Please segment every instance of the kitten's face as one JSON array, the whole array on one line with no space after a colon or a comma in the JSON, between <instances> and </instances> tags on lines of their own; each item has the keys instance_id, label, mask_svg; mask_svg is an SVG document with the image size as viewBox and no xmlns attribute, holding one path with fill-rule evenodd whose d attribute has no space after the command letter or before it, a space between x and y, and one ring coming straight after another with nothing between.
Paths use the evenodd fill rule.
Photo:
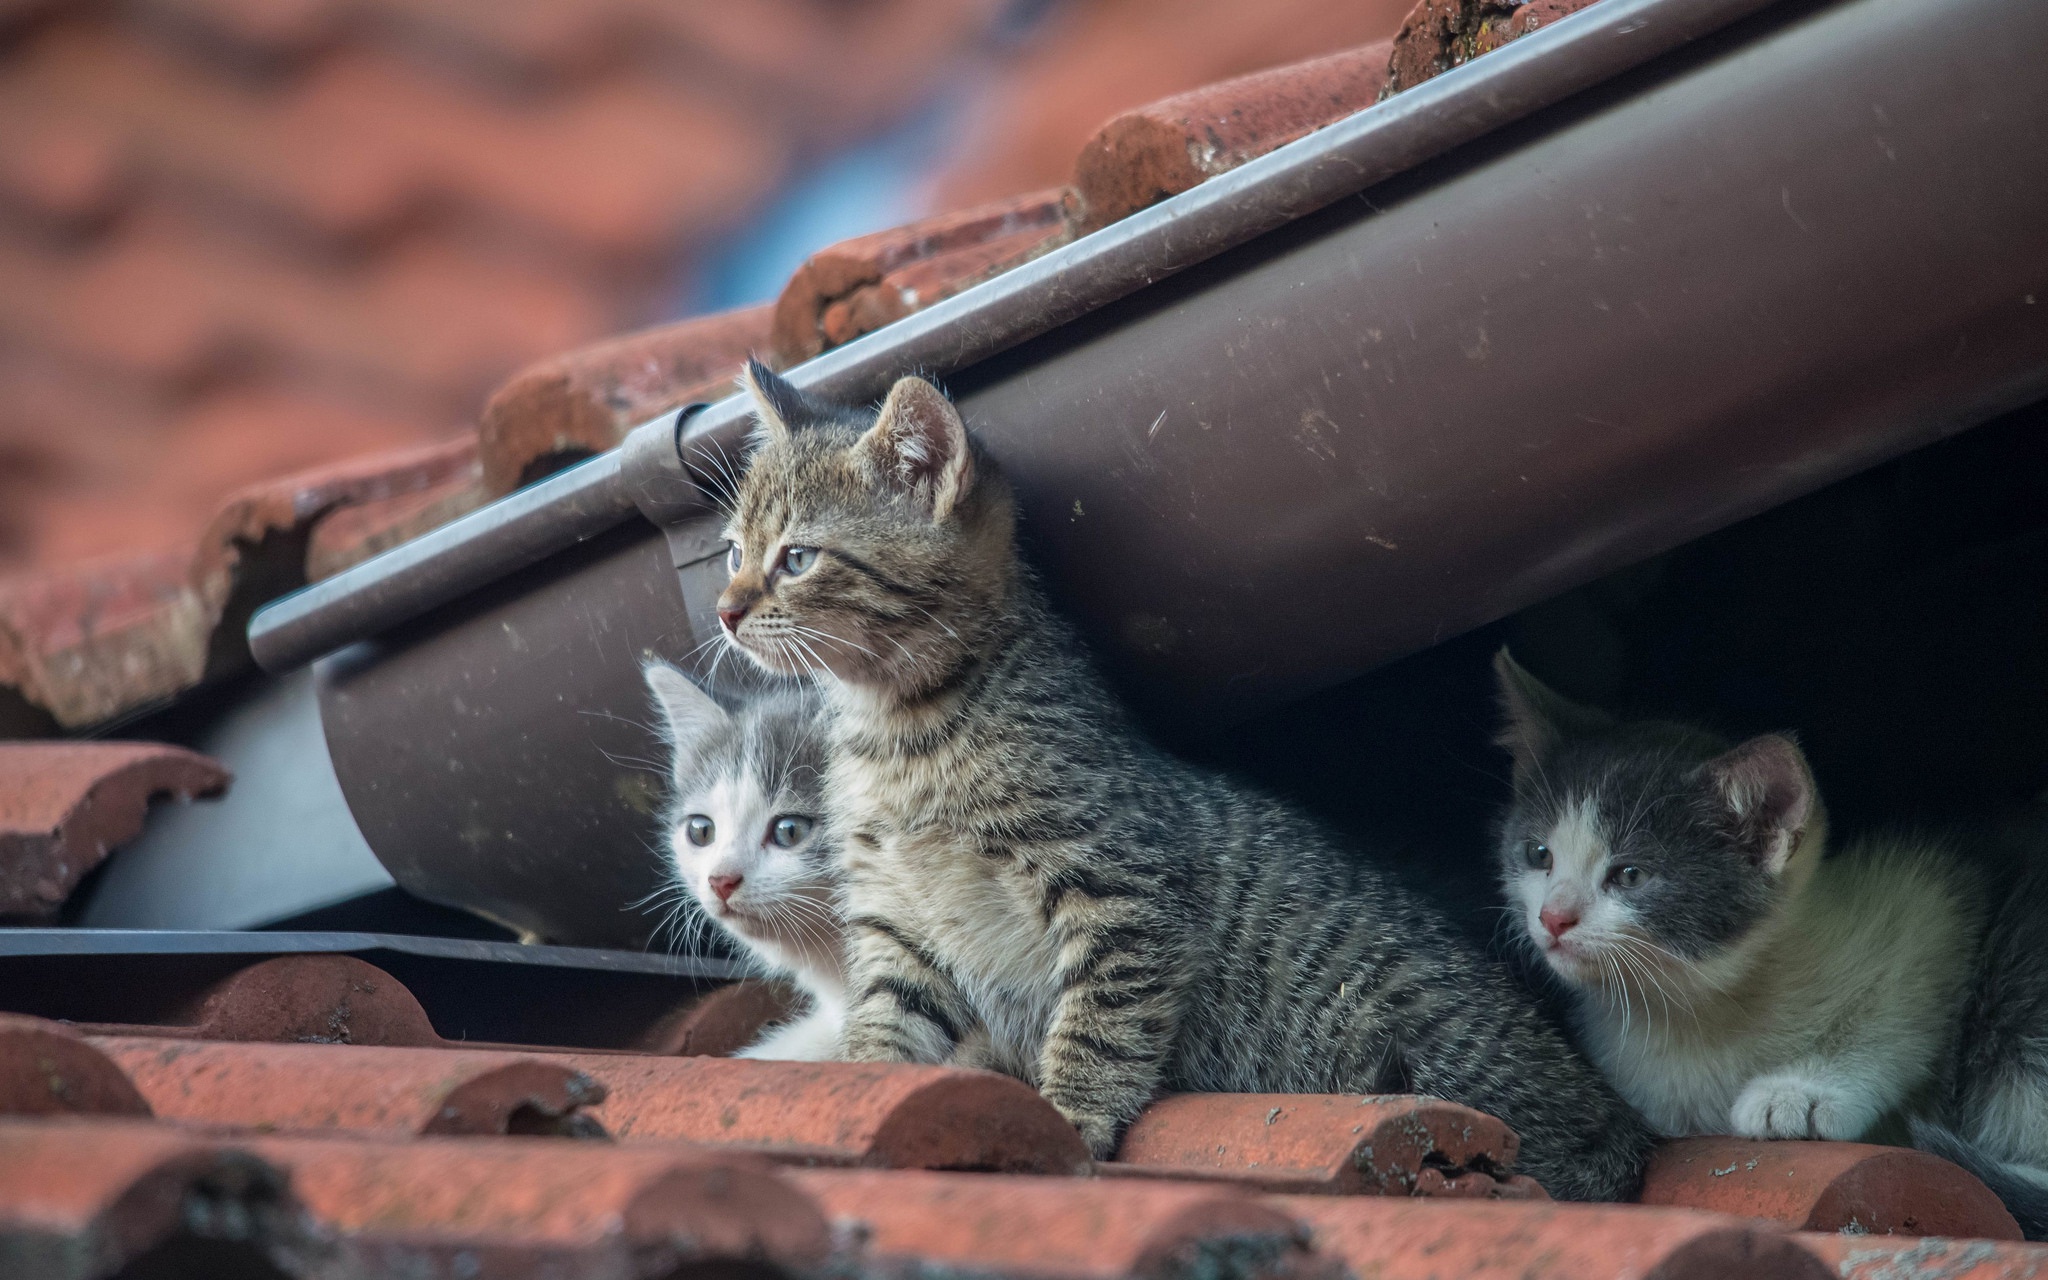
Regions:
<instances>
[{"instance_id":1,"label":"kitten's face","mask_svg":"<svg viewBox=\"0 0 2048 1280\"><path fill-rule=\"evenodd\" d=\"M974 457L957 413L938 390L918 379L901 379L878 414L840 409L814 403L760 366L748 372L761 426L728 523L730 584L718 603L726 638L759 665L778 674L833 678L852 684L911 692L943 683L970 655L979 621L1002 597L1011 567L1011 510L1007 490Z\"/></svg>"},{"instance_id":2,"label":"kitten's face","mask_svg":"<svg viewBox=\"0 0 2048 1280\"><path fill-rule=\"evenodd\" d=\"M1511 910L1523 936L1555 973L1576 986L1601 990L1636 1003L1655 1002L1658 992L1731 982L1760 926L1772 919L1801 881L1787 866L1817 820L1810 777L1796 747L1780 736L1761 737L1729 750L1714 737L1684 726L1658 723L1623 724L1570 704L1538 684L1503 655L1503 698L1510 720L1502 739L1516 754L1514 799L1499 829L1500 870Z\"/></svg>"},{"instance_id":3,"label":"kitten's face","mask_svg":"<svg viewBox=\"0 0 2048 1280\"><path fill-rule=\"evenodd\" d=\"M836 949L835 864L819 825L822 752L814 697L784 691L765 694L737 713L727 712L678 672L661 664L649 664L647 679L668 722L674 749L671 804L664 824L674 875L710 920L747 942L779 954Z\"/></svg>"}]
</instances>

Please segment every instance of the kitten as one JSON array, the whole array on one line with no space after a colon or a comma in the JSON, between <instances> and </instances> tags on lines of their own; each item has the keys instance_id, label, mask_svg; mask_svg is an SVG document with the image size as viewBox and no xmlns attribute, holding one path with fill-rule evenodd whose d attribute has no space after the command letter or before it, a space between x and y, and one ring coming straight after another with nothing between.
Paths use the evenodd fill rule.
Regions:
<instances>
[{"instance_id":1,"label":"kitten","mask_svg":"<svg viewBox=\"0 0 2048 1280\"><path fill-rule=\"evenodd\" d=\"M718 607L733 642L768 671L817 677L834 711L826 790L828 819L842 832L849 947L847 1055L855 1060L966 1062L1008 1070L1034 1083L1078 1128L1096 1157L1109 1157L1130 1120L1162 1090L1430 1093L1493 1112L1521 1135L1522 1167L1563 1198L1621 1198L1635 1187L1650 1139L1641 1122L1503 972L1462 941L1443 918L1381 873L1342 854L1320 827L1287 805L1162 753L1142 737L1017 555L1013 494L942 393L917 377L898 380L878 413L817 405L757 364L746 377L757 402L759 436L730 518L732 580Z\"/></svg>"},{"instance_id":2,"label":"kitten","mask_svg":"<svg viewBox=\"0 0 2048 1280\"><path fill-rule=\"evenodd\" d=\"M1911 1120L1926 1146L1951 1138L1950 1154L1979 1143L1987 1161L2048 1164L2048 876L2034 871L1993 900L1984 860L1966 856L1963 836L1888 835L1862 839L1828 857L1825 810L1804 755L1789 737L1768 734L1735 745L1684 724L1620 721L1551 692L1503 651L1494 660L1506 721L1500 740L1514 756L1514 798L1499 829L1500 872L1523 938L1571 991L1589 1052L1623 1093L1663 1135L1728 1134L1757 1138L1902 1139ZM1968 1137L1929 1124L1937 1117Z\"/></svg>"},{"instance_id":3,"label":"kitten","mask_svg":"<svg viewBox=\"0 0 2048 1280\"><path fill-rule=\"evenodd\" d=\"M648 662L643 671L673 746L671 803L664 821L674 885L687 892L703 919L715 924L770 973L789 978L809 999L805 1014L770 1031L738 1057L821 1060L837 1058L846 1001L840 924L835 903L836 865L832 843L818 824L823 765L819 699L802 685L758 694L737 712L728 711L681 672L662 662Z\"/></svg>"}]
</instances>

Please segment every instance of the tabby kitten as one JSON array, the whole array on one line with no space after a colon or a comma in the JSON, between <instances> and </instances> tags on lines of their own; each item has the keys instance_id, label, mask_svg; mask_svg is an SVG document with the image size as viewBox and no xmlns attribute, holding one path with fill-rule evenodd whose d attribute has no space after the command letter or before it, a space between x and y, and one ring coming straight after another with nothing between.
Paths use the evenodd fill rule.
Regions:
<instances>
[{"instance_id":1,"label":"tabby kitten","mask_svg":"<svg viewBox=\"0 0 2048 1280\"><path fill-rule=\"evenodd\" d=\"M1431 1093L1495 1113L1521 1134L1522 1167L1563 1198L1619 1198L1634 1189L1650 1142L1642 1122L1535 1011L1528 997L1423 902L1339 850L1319 826L1285 804L1163 753L1143 739L1017 554L1013 494L942 393L917 377L898 381L877 413L817 405L757 364L746 375L758 405L758 440L729 521L732 579L718 606L731 641L768 671L817 677L834 711L826 784L827 817L842 834L850 966L846 1050L851 1059L996 1065L1034 1083L1078 1128L1096 1156L1110 1156L1129 1121L1161 1090Z\"/></svg>"},{"instance_id":2,"label":"tabby kitten","mask_svg":"<svg viewBox=\"0 0 2048 1280\"><path fill-rule=\"evenodd\" d=\"M769 690L730 712L681 672L659 661L646 663L643 671L672 745L671 798L665 821L673 890L768 973L791 980L808 998L808 1010L739 1053L744 1058L830 1060L838 1056L846 997L842 960L842 933L835 902L837 874L833 846L818 825L823 758L819 698L803 685Z\"/></svg>"},{"instance_id":3,"label":"tabby kitten","mask_svg":"<svg viewBox=\"0 0 2048 1280\"><path fill-rule=\"evenodd\" d=\"M1788 737L1767 734L1735 745L1684 724L1620 721L1551 692L1502 650L1494 662L1506 718L1501 740L1514 756L1514 799L1500 827L1500 870L1524 939L1571 991L1589 1052L1618 1087L1663 1135L1730 1133L1753 1138L1906 1139L1910 1120L1918 1143L1975 1167L2023 1220L2029 1167L2048 1164L2048 872L1994 879L1998 860L1967 856L1969 836L1887 835L1856 840L1829 857L1824 807L1804 755Z\"/></svg>"}]
</instances>

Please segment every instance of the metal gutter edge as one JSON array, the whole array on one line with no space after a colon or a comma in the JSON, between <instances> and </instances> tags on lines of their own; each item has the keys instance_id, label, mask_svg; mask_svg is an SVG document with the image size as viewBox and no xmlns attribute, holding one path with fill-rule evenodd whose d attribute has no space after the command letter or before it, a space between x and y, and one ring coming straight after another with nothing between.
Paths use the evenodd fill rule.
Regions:
<instances>
[{"instance_id":1,"label":"metal gutter edge","mask_svg":"<svg viewBox=\"0 0 2048 1280\"><path fill-rule=\"evenodd\" d=\"M797 385L843 401L871 400L905 369L944 376L1009 349L1761 10L1773 0L1604 0L1594 6L930 308L808 362L788 374ZM678 413L636 427L621 446L257 611L247 637L258 666L277 675L418 616L640 514L665 526L702 511L705 500L684 459L699 458L712 470L721 452L737 446L749 414L744 400L736 395L699 412L684 431Z\"/></svg>"},{"instance_id":2,"label":"metal gutter edge","mask_svg":"<svg viewBox=\"0 0 2048 1280\"><path fill-rule=\"evenodd\" d=\"M273 955L386 951L432 958L723 980L744 977L749 970L740 962L707 957L424 936L342 931L232 931L120 930L65 928L0 929L0 958L34 956L175 955Z\"/></svg>"}]
</instances>

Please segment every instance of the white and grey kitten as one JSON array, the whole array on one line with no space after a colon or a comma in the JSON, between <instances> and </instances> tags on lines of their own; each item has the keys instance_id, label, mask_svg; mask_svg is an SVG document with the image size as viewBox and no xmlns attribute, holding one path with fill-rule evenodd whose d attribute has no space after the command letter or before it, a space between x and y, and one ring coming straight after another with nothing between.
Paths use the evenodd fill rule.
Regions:
<instances>
[{"instance_id":1,"label":"white and grey kitten","mask_svg":"<svg viewBox=\"0 0 2048 1280\"><path fill-rule=\"evenodd\" d=\"M803 1015L772 1030L737 1056L768 1059L829 1060L837 1057L846 1003L840 919L836 905L837 859L818 821L823 762L819 698L804 687L772 688L731 712L682 673L663 662L648 662L643 671L672 744L671 801L663 824L673 879L705 919L723 931L768 972L791 980L810 1000Z\"/></svg>"},{"instance_id":2,"label":"white and grey kitten","mask_svg":"<svg viewBox=\"0 0 2048 1280\"><path fill-rule=\"evenodd\" d=\"M1620 721L1548 690L1502 650L1494 662L1506 719L1500 742L1514 754L1514 799L1498 831L1502 878L1522 936L1572 993L1586 1049L1621 1092L1664 1135L1727 1134L1759 1138L1906 1139L1967 1164L1992 1184L2033 1235L2043 1224L2029 1201L2033 1166L2048 1165L2048 966L2048 905L2038 871L1993 888L1989 863L1964 856L1964 836L1886 835L1857 840L1827 857L1824 807L1805 757L1790 738L1769 734L1734 745L1685 724Z\"/></svg>"}]
</instances>

